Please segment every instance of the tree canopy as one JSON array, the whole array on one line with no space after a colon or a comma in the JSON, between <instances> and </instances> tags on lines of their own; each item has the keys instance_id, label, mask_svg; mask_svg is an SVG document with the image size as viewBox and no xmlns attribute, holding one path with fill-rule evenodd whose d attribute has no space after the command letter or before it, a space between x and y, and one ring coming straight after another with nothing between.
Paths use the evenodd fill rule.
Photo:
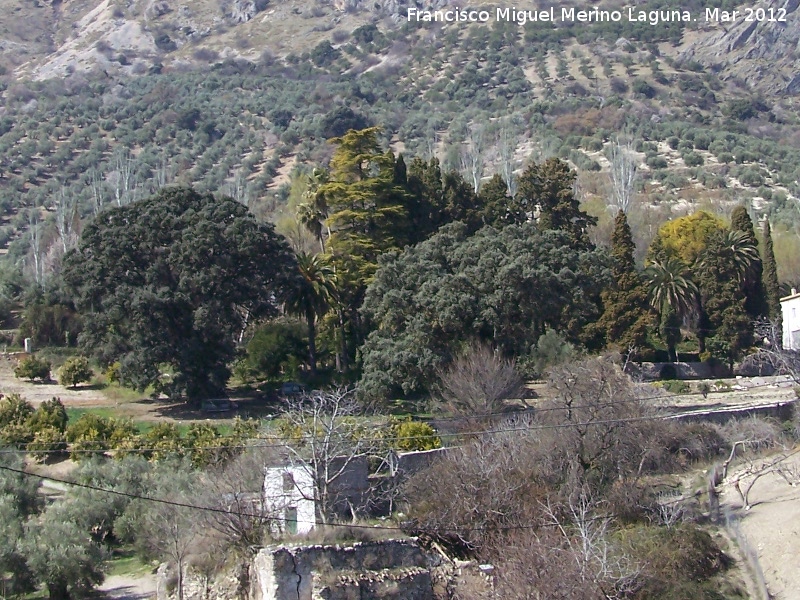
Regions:
<instances>
[{"instance_id":1,"label":"tree canopy","mask_svg":"<svg viewBox=\"0 0 800 600\"><path fill-rule=\"evenodd\" d=\"M172 187L136 204L104 211L85 228L78 247L65 258L64 279L87 324L79 342L85 351L108 365L118 360L120 381L142 390L153 383L173 395L185 392L191 399L222 394L230 373L227 365L234 352L236 338L248 318L271 313L296 270L294 255L270 225L259 224L244 206L231 199L200 194L186 187ZM161 373L165 365L172 369L171 381L164 386Z\"/></svg>"},{"instance_id":2,"label":"tree canopy","mask_svg":"<svg viewBox=\"0 0 800 600\"><path fill-rule=\"evenodd\" d=\"M669 258L678 258L687 266L692 267L703 253L707 246L711 235L725 230L725 224L720 218L716 217L705 211L698 211L691 215L671 220L667 222L659 228L658 233L651 245L648 254L648 262L657 261L662 262Z\"/></svg>"},{"instance_id":3,"label":"tree canopy","mask_svg":"<svg viewBox=\"0 0 800 600\"><path fill-rule=\"evenodd\" d=\"M594 291L602 286L608 274L606 257L602 251L583 251L573 248L570 234L553 231L540 231L535 224L511 225L499 230L487 226L470 237L465 223L455 223L444 227L429 240L384 258L373 282L367 290L363 311L374 327L363 349L364 360L362 386L365 393L379 397L395 391L410 393L421 391L432 381L436 370L457 353L459 346L472 340L492 342L507 357L527 354L548 326L574 340L585 323L597 318L598 307L594 300Z\"/></svg>"}]
</instances>

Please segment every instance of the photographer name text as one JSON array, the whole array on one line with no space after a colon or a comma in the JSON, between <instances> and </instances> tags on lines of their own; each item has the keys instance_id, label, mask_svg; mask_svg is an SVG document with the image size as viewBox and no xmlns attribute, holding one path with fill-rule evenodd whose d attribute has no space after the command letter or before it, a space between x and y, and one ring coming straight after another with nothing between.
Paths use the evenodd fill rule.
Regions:
<instances>
[{"instance_id":1,"label":"photographer name text","mask_svg":"<svg viewBox=\"0 0 800 600\"><path fill-rule=\"evenodd\" d=\"M573 7L552 7L536 10L524 10L513 7L497 8L492 10L463 8L453 8L438 10L423 10L411 7L407 9L407 21L412 22L462 23L499 21L516 23L520 25L539 22L550 23L566 22L571 23L615 23L624 21L648 24L654 26L664 23L704 21L710 23L767 22L786 22L786 8L742 8L738 10L724 10L717 8L706 8L701 14L694 14L688 10L641 10L630 7L620 10L607 10L596 7L589 9L577 9Z\"/></svg>"}]
</instances>

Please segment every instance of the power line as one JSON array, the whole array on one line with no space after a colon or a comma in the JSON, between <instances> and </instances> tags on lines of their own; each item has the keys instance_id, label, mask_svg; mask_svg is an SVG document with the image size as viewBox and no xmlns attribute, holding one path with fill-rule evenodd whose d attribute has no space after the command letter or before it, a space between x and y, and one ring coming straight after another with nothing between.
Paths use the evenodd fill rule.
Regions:
<instances>
[{"instance_id":1,"label":"power line","mask_svg":"<svg viewBox=\"0 0 800 600\"><path fill-rule=\"evenodd\" d=\"M0 470L38 479L89 490L128 498L182 508L240 517L246 517L263 521L283 523L283 518L239 511L230 510L175 501L116 490L28 472L11 467L0 465ZM459 533L489 531L506 531L532 529L555 525L546 523L536 523L538 524L479 527L455 527L450 528L428 527L409 527L409 529L421 531L427 533ZM348 524L340 523L323 523L318 521L298 520L297 523L310 524L329 527L339 527L353 529L380 530L406 532L404 528L396 526ZM611 518L607 516L586 518L586 521L605 520Z\"/></svg>"},{"instance_id":2,"label":"power line","mask_svg":"<svg viewBox=\"0 0 800 600\"><path fill-rule=\"evenodd\" d=\"M434 418L433 421L459 422L467 422L485 418L498 417L514 418L519 416L558 411L578 411L614 407L623 404L641 403L649 401L702 395L705 399L709 394L727 394L731 391L718 390L708 391L685 392L668 396L659 395L616 400L612 402L589 405L562 406L537 408L533 407L519 411L486 413L466 416ZM545 425L446 433L423 434L410 436L384 436L373 440L377 442L392 442L422 440L428 440L438 437L456 438L495 434L510 431L525 431L541 429L554 429L615 423L665 419L675 415L654 415L624 419L613 419ZM268 444L248 444L212 446L203 446L196 448L183 448L187 450L220 450L254 448L282 448L288 443L301 443L306 440L315 439L309 433L294 437L273 435L251 437L247 439L272 442ZM0 453L20 453L33 452L41 454L59 454L65 450L30 450L31 443L17 445L18 449L3 449ZM115 448L124 452L164 452L170 449L156 446L146 447L139 446L135 448ZM103 453L104 449L76 449L69 452L86 453ZM81 443L107 444L109 440L95 439L91 440L81 439ZM746 391L773 386L770 382L749 387Z\"/></svg>"}]
</instances>

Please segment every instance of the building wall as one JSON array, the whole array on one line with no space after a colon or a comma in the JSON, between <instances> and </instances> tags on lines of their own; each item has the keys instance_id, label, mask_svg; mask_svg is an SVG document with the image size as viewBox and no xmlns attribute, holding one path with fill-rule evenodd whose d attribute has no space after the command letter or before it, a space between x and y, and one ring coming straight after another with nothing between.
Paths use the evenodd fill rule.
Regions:
<instances>
[{"instance_id":1,"label":"building wall","mask_svg":"<svg viewBox=\"0 0 800 600\"><path fill-rule=\"evenodd\" d=\"M296 534L302 534L307 533L313 529L316 521L313 480L307 467L301 466L291 466L267 468L265 472L264 489L265 502L269 513L274 515L273 528L273 533L291 533L287 520L291 510L295 508L297 516L297 523Z\"/></svg>"},{"instance_id":2,"label":"building wall","mask_svg":"<svg viewBox=\"0 0 800 600\"><path fill-rule=\"evenodd\" d=\"M783 323L783 349L800 350L800 294L795 293L785 298L781 299L782 317Z\"/></svg>"},{"instance_id":3,"label":"building wall","mask_svg":"<svg viewBox=\"0 0 800 600\"><path fill-rule=\"evenodd\" d=\"M371 598L377 600L434 600L430 572L434 562L419 546L414 539L354 543L347 546L309 546L268 548L260 550L254 559L250 578L251 586L250 595L253 600L310 600L317 597L333 598L340 600L351 598Z\"/></svg>"}]
</instances>

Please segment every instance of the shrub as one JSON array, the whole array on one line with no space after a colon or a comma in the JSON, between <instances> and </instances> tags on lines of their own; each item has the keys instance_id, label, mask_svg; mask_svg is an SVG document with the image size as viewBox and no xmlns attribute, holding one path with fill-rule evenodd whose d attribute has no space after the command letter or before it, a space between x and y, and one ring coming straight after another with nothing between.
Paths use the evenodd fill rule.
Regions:
<instances>
[{"instance_id":1,"label":"shrub","mask_svg":"<svg viewBox=\"0 0 800 600\"><path fill-rule=\"evenodd\" d=\"M33 439L26 447L36 461L40 462L45 462L50 458L59 456L66 453L67 446L63 431L56 428L47 426L42 428L35 432Z\"/></svg>"},{"instance_id":2,"label":"shrub","mask_svg":"<svg viewBox=\"0 0 800 600\"><path fill-rule=\"evenodd\" d=\"M104 372L104 376L108 384L116 383L120 382L119 372L121 365L118 361L107 366Z\"/></svg>"},{"instance_id":3,"label":"shrub","mask_svg":"<svg viewBox=\"0 0 800 600\"><path fill-rule=\"evenodd\" d=\"M690 388L688 384L682 381L674 380L668 380L663 383L664 389L671 393L678 394L684 394L689 392Z\"/></svg>"},{"instance_id":4,"label":"shrub","mask_svg":"<svg viewBox=\"0 0 800 600\"><path fill-rule=\"evenodd\" d=\"M660 379L665 380L672 380L677 379L677 370L674 364L666 364L661 367L659 375Z\"/></svg>"},{"instance_id":5,"label":"shrub","mask_svg":"<svg viewBox=\"0 0 800 600\"><path fill-rule=\"evenodd\" d=\"M68 417L65 407L59 398L54 397L50 400L44 401L31 416L29 422L31 427L34 432L51 428L63 433L66 429L68 421Z\"/></svg>"},{"instance_id":6,"label":"shrub","mask_svg":"<svg viewBox=\"0 0 800 600\"><path fill-rule=\"evenodd\" d=\"M0 397L0 429L10 425L21 425L27 423L29 419L34 412L33 406L18 394L10 394L12 395Z\"/></svg>"},{"instance_id":7,"label":"shrub","mask_svg":"<svg viewBox=\"0 0 800 600\"><path fill-rule=\"evenodd\" d=\"M649 99L654 97L657 91L646 81L642 79L635 79L632 84L632 91L637 94L639 94Z\"/></svg>"},{"instance_id":8,"label":"shrub","mask_svg":"<svg viewBox=\"0 0 800 600\"><path fill-rule=\"evenodd\" d=\"M7 446L11 447L24 448L33 440L34 436L30 426L26 423L13 423L3 427L0 431L0 446Z\"/></svg>"},{"instance_id":9,"label":"shrub","mask_svg":"<svg viewBox=\"0 0 800 600\"><path fill-rule=\"evenodd\" d=\"M87 412L80 416L78 420L68 426L66 432L66 438L70 443L74 443L80 440L100 440L105 441L109 440L116 426L115 420L103 417L94 413Z\"/></svg>"},{"instance_id":10,"label":"shrub","mask_svg":"<svg viewBox=\"0 0 800 600\"><path fill-rule=\"evenodd\" d=\"M671 528L640 526L623 529L615 534L616 540L627 555L637 557L645 567L640 576L643 588L637 593L637 597L676 600L680 598L694 598L700 600L709 600L723 597L707 580L727 569L732 563L707 532L692 524L682 524Z\"/></svg>"},{"instance_id":11,"label":"shrub","mask_svg":"<svg viewBox=\"0 0 800 600\"><path fill-rule=\"evenodd\" d=\"M159 423L145 433L142 437L143 445L148 450L143 454L154 461L183 456L185 444L176 425L172 423Z\"/></svg>"},{"instance_id":12,"label":"shrub","mask_svg":"<svg viewBox=\"0 0 800 600\"><path fill-rule=\"evenodd\" d=\"M688 152L684 154L683 153L682 157L686 166L691 167L700 166L704 164L704 160L702 156L695 152Z\"/></svg>"},{"instance_id":13,"label":"shrub","mask_svg":"<svg viewBox=\"0 0 800 600\"><path fill-rule=\"evenodd\" d=\"M90 366L87 358L80 356L76 356L68 359L61 368L59 372L60 376L60 383L65 386L75 388L78 383L89 382L94 374Z\"/></svg>"},{"instance_id":14,"label":"shrub","mask_svg":"<svg viewBox=\"0 0 800 600\"><path fill-rule=\"evenodd\" d=\"M14 369L14 377L27 379L31 381L38 379L47 382L50 378L51 363L32 355L22 360Z\"/></svg>"},{"instance_id":15,"label":"shrub","mask_svg":"<svg viewBox=\"0 0 800 600\"><path fill-rule=\"evenodd\" d=\"M395 448L402 451L420 451L436 449L441 447L441 440L436 434L435 430L429 424L417 421L413 421L407 420L395 423L392 427L392 434Z\"/></svg>"},{"instance_id":16,"label":"shrub","mask_svg":"<svg viewBox=\"0 0 800 600\"><path fill-rule=\"evenodd\" d=\"M652 156L647 159L646 164L652 169L663 169L667 168L668 164L665 158L658 156Z\"/></svg>"}]
</instances>

